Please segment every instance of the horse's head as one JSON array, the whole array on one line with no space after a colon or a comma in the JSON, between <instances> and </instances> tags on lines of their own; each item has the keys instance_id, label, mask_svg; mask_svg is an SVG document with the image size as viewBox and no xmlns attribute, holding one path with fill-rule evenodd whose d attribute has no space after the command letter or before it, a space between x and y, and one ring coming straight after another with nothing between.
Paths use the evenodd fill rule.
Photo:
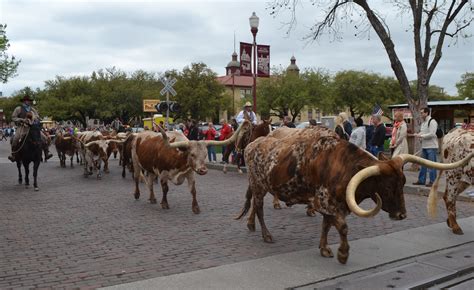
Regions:
<instances>
[{"instance_id":1,"label":"horse's head","mask_svg":"<svg viewBox=\"0 0 474 290\"><path fill-rule=\"evenodd\" d=\"M29 128L28 137L31 141L32 143L37 144L41 143L41 125L37 123L33 123Z\"/></svg>"}]
</instances>

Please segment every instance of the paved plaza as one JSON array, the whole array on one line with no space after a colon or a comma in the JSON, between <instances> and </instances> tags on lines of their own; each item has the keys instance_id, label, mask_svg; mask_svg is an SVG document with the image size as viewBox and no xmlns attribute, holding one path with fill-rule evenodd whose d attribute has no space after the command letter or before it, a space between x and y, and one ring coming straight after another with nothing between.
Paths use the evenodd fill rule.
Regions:
<instances>
[{"instance_id":1,"label":"paved plaza","mask_svg":"<svg viewBox=\"0 0 474 290\"><path fill-rule=\"evenodd\" d=\"M248 232L245 220L239 221L233 220L243 205L247 182L246 176L233 172L225 174L217 170L210 170L206 176L197 176L197 198L202 212L198 215L191 213L191 196L186 185L178 186L171 185L168 197L170 210L163 210L159 204L149 204L146 187L141 184L142 194L140 200L135 201L132 194L134 186L129 173L124 180L117 160L110 159L110 174L105 174L101 181L93 177L83 178L82 167L75 163L75 167L60 168L57 156L40 166L38 183L41 191L36 192L17 183L17 167L8 161L9 146L4 140L0 145L0 288L94 288L115 285L259 259L299 251L307 251L308 255L319 256L318 246L322 216L308 217L303 206L284 207L280 210L273 210L270 195L265 198L265 214L267 225L275 240L273 244L264 243L258 225L256 233ZM426 196L406 194L406 203L408 218L402 221L392 221L385 212L368 219L351 215L347 218L350 241L385 235L445 221L446 213L443 202L438 203L440 213L437 219L428 218L426 212ZM474 216L474 207L472 202L461 201L457 204L458 219ZM330 233L330 244L338 244L338 234L333 228ZM335 258L324 260L332 266L342 267ZM161 188L155 184L158 199L161 195ZM362 204L365 208L373 206L369 201Z\"/></svg>"}]
</instances>

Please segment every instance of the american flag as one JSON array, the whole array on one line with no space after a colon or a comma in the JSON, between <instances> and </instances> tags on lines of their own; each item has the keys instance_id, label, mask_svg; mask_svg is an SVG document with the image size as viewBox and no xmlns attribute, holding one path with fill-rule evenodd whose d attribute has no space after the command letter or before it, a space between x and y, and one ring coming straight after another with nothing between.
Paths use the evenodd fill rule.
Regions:
<instances>
[{"instance_id":1,"label":"american flag","mask_svg":"<svg viewBox=\"0 0 474 290\"><path fill-rule=\"evenodd\" d=\"M381 105L375 104L374 108L372 112L372 115L381 115L379 116L383 115L383 111L381 107L379 106Z\"/></svg>"}]
</instances>

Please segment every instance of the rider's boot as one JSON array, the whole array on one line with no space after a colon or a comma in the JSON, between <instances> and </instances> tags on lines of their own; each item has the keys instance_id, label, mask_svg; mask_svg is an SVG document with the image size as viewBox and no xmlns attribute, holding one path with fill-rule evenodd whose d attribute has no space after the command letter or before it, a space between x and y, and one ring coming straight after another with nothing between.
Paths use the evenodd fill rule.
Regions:
<instances>
[{"instance_id":1,"label":"rider's boot","mask_svg":"<svg viewBox=\"0 0 474 290\"><path fill-rule=\"evenodd\" d=\"M15 153L14 155L13 153L9 155L8 158L11 162L15 162L16 160L16 158Z\"/></svg>"},{"instance_id":2,"label":"rider's boot","mask_svg":"<svg viewBox=\"0 0 474 290\"><path fill-rule=\"evenodd\" d=\"M51 158L52 156L53 158L53 154L50 153L50 152L48 152L45 159L47 160Z\"/></svg>"}]
</instances>

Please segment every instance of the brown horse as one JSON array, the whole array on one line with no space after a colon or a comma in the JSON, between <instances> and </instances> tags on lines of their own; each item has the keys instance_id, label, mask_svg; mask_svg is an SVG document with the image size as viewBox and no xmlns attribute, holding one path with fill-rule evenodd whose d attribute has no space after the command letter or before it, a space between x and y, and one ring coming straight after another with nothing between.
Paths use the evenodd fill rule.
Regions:
<instances>
[{"instance_id":1,"label":"brown horse","mask_svg":"<svg viewBox=\"0 0 474 290\"><path fill-rule=\"evenodd\" d=\"M242 174L241 166L243 163L243 153L246 146L255 140L259 137L265 136L269 134L271 130L271 124L270 120L263 120L263 122L257 125L254 125L250 123L246 123L250 126L249 130L245 130L244 133L237 137L237 139L235 143L230 144L227 146L223 156L223 160L227 161L230 155L235 149L236 153L236 163L238 168L238 172ZM227 174L227 162L224 165L223 172Z\"/></svg>"}]
</instances>

